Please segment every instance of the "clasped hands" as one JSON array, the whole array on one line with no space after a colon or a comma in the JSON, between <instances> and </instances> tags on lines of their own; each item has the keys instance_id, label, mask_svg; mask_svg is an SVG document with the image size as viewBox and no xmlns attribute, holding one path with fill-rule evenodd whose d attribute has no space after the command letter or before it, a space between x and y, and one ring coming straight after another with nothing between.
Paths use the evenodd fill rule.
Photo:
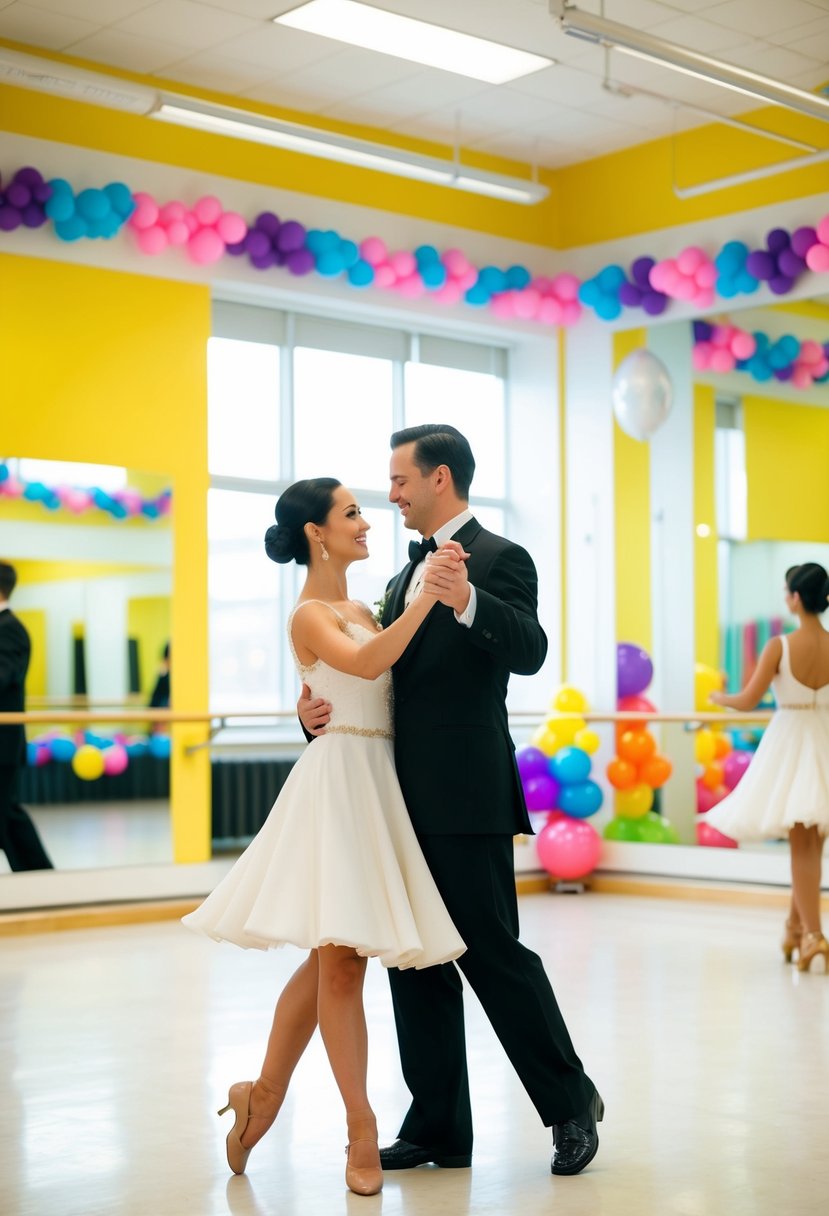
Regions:
<instances>
[{"instance_id":1,"label":"clasped hands","mask_svg":"<svg viewBox=\"0 0 829 1216\"><path fill-rule=\"evenodd\" d=\"M449 540L436 551L427 555L421 585L421 594L431 595L461 616L466 609L471 595L466 562L469 555L457 541Z\"/></svg>"}]
</instances>

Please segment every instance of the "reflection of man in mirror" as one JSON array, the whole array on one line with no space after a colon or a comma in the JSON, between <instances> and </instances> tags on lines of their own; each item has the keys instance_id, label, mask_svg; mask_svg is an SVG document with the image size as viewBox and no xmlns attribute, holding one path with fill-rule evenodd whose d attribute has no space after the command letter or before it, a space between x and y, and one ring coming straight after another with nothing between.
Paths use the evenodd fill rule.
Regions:
<instances>
[{"instance_id":1,"label":"reflection of man in mirror","mask_svg":"<svg viewBox=\"0 0 829 1216\"><path fill-rule=\"evenodd\" d=\"M15 801L18 774L26 760L26 739L22 725L0 725L0 844L12 871L20 871L53 868L28 812ZM0 712L20 712L24 710L24 688L31 650L29 635L22 623L12 612L8 602L17 580L15 568L8 563L0 562Z\"/></svg>"},{"instance_id":2,"label":"reflection of man in mirror","mask_svg":"<svg viewBox=\"0 0 829 1216\"><path fill-rule=\"evenodd\" d=\"M162 661L160 665L157 679L149 701L149 707L156 708L168 708L170 704L170 645L168 641L164 647Z\"/></svg>"}]
</instances>

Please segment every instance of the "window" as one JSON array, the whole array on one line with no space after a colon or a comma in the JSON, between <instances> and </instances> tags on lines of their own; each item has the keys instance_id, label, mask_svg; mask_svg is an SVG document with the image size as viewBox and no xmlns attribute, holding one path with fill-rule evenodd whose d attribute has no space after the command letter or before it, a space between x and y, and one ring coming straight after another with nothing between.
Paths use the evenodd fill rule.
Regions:
<instances>
[{"instance_id":1,"label":"window","mask_svg":"<svg viewBox=\"0 0 829 1216\"><path fill-rule=\"evenodd\" d=\"M269 562L262 543L279 493L296 479L317 476L337 476L353 491L369 524L369 558L349 570L349 594L374 608L390 578L404 563L409 538L388 496L389 437L393 430L427 421L444 421L458 427L470 439L478 464L470 503L484 526L504 533L508 515L506 350L476 343L217 301L208 355L209 465L211 480L208 503L211 709L292 710L299 686L286 641L287 618L302 584L303 569Z\"/></svg>"}]
</instances>

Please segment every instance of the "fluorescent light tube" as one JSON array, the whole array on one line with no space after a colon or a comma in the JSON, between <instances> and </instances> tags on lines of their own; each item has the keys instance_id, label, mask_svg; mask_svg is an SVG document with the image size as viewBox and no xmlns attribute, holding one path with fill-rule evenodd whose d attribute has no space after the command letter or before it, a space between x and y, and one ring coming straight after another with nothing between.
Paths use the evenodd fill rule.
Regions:
<instances>
[{"instance_id":1,"label":"fluorescent light tube","mask_svg":"<svg viewBox=\"0 0 829 1216\"><path fill-rule=\"evenodd\" d=\"M766 102L824 120L829 119L829 99L808 92L660 39L631 27L582 11L562 0L550 0L550 10L565 33L648 61Z\"/></svg>"},{"instance_id":2,"label":"fluorescent light tube","mask_svg":"<svg viewBox=\"0 0 829 1216\"><path fill-rule=\"evenodd\" d=\"M447 186L524 204L538 203L549 194L548 188L536 182L482 171L447 160L429 157L292 123L280 121L250 112L188 100L181 96L162 94L160 105L150 117L175 124L272 146L435 184Z\"/></svg>"},{"instance_id":3,"label":"fluorescent light tube","mask_svg":"<svg viewBox=\"0 0 829 1216\"><path fill-rule=\"evenodd\" d=\"M157 94L153 90L108 76L75 68L71 65L50 61L0 46L0 81L10 85L86 103L140 115L147 115L156 104Z\"/></svg>"},{"instance_id":4,"label":"fluorescent light tube","mask_svg":"<svg viewBox=\"0 0 829 1216\"><path fill-rule=\"evenodd\" d=\"M554 61L548 58L351 0L310 0L298 7L272 19L277 24L493 84L503 84L551 65Z\"/></svg>"}]
</instances>

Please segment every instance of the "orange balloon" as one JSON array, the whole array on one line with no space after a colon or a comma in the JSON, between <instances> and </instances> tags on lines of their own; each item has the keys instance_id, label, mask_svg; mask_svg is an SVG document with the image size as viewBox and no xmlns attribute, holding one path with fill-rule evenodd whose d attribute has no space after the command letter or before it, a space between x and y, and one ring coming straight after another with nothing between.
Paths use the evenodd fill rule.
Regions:
<instances>
[{"instance_id":1,"label":"orange balloon","mask_svg":"<svg viewBox=\"0 0 829 1216\"><path fill-rule=\"evenodd\" d=\"M656 753L656 740L647 730L628 730L623 733L618 744L618 753L624 759L629 761L635 765L643 764Z\"/></svg>"},{"instance_id":2,"label":"orange balloon","mask_svg":"<svg viewBox=\"0 0 829 1216\"><path fill-rule=\"evenodd\" d=\"M672 773L672 764L669 758L657 753L642 765L639 771L639 779L652 788L660 788L670 777Z\"/></svg>"},{"instance_id":3,"label":"orange balloon","mask_svg":"<svg viewBox=\"0 0 829 1216\"><path fill-rule=\"evenodd\" d=\"M718 730L713 732L714 736L715 755L715 759L719 760L724 758L733 750L731 741L729 736Z\"/></svg>"},{"instance_id":4,"label":"orange balloon","mask_svg":"<svg viewBox=\"0 0 829 1216\"><path fill-rule=\"evenodd\" d=\"M715 790L724 784L724 774L723 765L715 762L707 765L701 779L702 783L710 789Z\"/></svg>"},{"instance_id":5,"label":"orange balloon","mask_svg":"<svg viewBox=\"0 0 829 1216\"><path fill-rule=\"evenodd\" d=\"M618 790L628 789L637 783L637 771L635 765L624 759L616 757L608 765L606 770L608 779L611 785Z\"/></svg>"}]
</instances>

